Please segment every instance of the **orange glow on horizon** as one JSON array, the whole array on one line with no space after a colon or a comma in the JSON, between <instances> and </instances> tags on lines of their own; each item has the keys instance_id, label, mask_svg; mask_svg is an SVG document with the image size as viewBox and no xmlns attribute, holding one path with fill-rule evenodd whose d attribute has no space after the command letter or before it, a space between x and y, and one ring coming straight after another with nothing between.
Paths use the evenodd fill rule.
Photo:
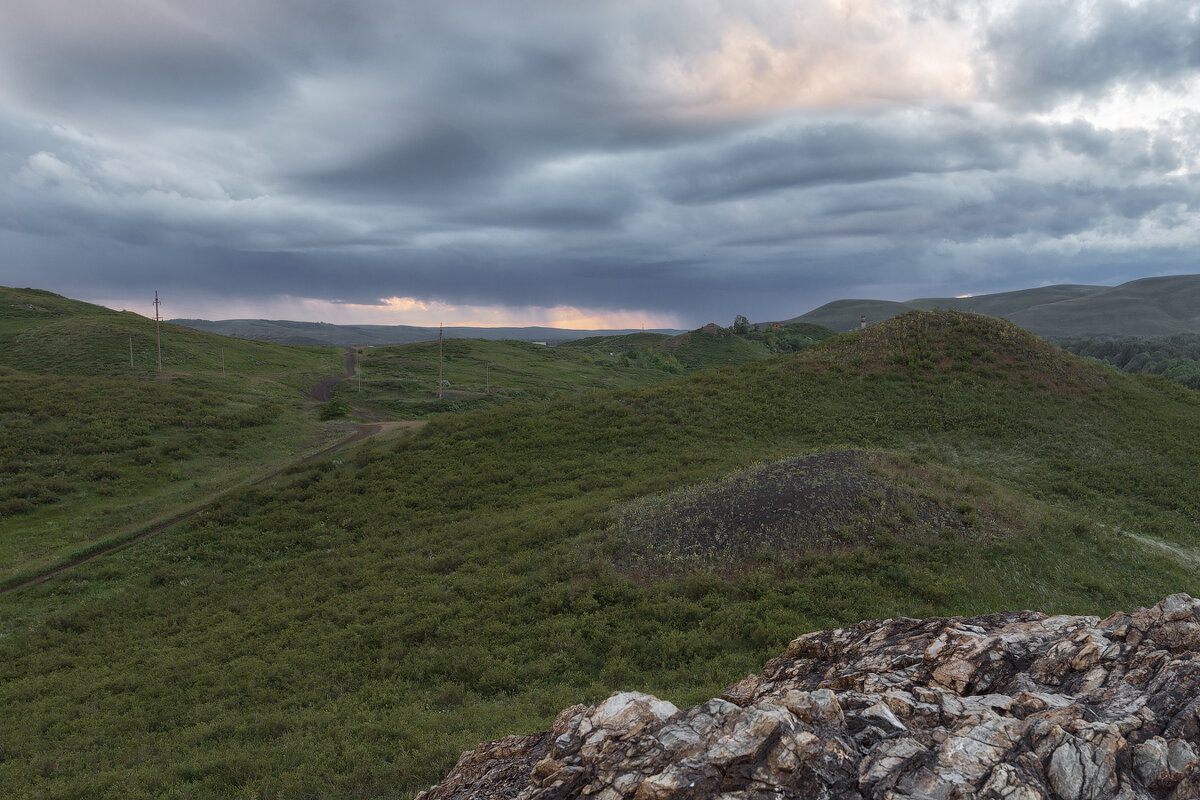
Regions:
<instances>
[{"instance_id":1,"label":"orange glow on horizon","mask_svg":"<svg viewBox=\"0 0 1200 800\"><path fill-rule=\"evenodd\" d=\"M346 325L404 325L429 328L438 326L494 328L505 327L542 327L589 330L608 329L683 329L683 322L677 315L632 309L596 309L562 305L549 307L535 306L486 306L459 305L408 297L381 298L377 304L348 303L299 297L285 296L258 301L244 300L187 298L186 303L175 303L168 292L164 297L163 318L189 318L213 320L238 319L262 319L319 322ZM130 310L151 317L154 311L146 303L132 302L127 298L117 300L94 298L86 301L112 308Z\"/></svg>"}]
</instances>

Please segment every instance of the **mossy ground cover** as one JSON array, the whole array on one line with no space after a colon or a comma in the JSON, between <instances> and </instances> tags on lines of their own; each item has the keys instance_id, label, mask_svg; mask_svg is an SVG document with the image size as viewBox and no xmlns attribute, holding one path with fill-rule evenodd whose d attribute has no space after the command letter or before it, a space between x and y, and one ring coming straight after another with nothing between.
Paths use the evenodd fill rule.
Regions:
<instances>
[{"instance_id":1,"label":"mossy ground cover","mask_svg":"<svg viewBox=\"0 0 1200 800\"><path fill-rule=\"evenodd\" d=\"M16 797L325 797L405 795L441 777L462 751L483 739L544 728L558 709L624 688L655 692L681 705L702 701L763 663L799 633L875 617L981 613L1006 608L1102 614L1200 588L1193 566L1124 535L1123 530L1182 548L1200 547L1200 447L1180 431L1194 430L1200 409L1195 392L1075 360L1004 324L963 314L921 315L786 356L648 386L436 416L418 433L293 470L271 485L235 492L186 525L40 586L0 597L0 703L16 711L0 718L0 782ZM641 498L724 481L758 465L844 450L888 452L864 478L863 494L895 486L896 509L930 475L930 504L976 520L924 535L882 535L841 547L766 552L741 570L688 569L630 576L612 564L620 510Z\"/></svg>"}]
</instances>

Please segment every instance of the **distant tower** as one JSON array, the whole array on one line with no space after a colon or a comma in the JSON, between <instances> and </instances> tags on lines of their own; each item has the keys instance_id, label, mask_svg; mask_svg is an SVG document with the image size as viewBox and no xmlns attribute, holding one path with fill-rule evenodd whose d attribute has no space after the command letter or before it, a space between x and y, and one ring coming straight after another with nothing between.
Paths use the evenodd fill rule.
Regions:
<instances>
[{"instance_id":1,"label":"distant tower","mask_svg":"<svg viewBox=\"0 0 1200 800\"><path fill-rule=\"evenodd\" d=\"M865 315L862 315L860 322L860 330L866 329L867 325L867 319Z\"/></svg>"}]
</instances>

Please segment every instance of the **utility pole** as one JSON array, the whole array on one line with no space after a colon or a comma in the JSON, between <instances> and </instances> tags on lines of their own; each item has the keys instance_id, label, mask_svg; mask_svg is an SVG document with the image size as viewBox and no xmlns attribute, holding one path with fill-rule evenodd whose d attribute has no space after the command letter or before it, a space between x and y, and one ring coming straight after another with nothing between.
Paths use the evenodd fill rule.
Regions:
<instances>
[{"instance_id":1,"label":"utility pole","mask_svg":"<svg viewBox=\"0 0 1200 800\"><path fill-rule=\"evenodd\" d=\"M490 394L490 363L485 361L485 394Z\"/></svg>"},{"instance_id":2,"label":"utility pole","mask_svg":"<svg viewBox=\"0 0 1200 800\"><path fill-rule=\"evenodd\" d=\"M438 373L438 400L442 399L442 379L443 369L442 365L443 339L443 324L439 322L439 360L438 364L439 368Z\"/></svg>"},{"instance_id":3,"label":"utility pole","mask_svg":"<svg viewBox=\"0 0 1200 800\"><path fill-rule=\"evenodd\" d=\"M222 377L224 378L226 374L225 369L225 365L224 352L222 347L221 351L221 355Z\"/></svg>"},{"instance_id":4,"label":"utility pole","mask_svg":"<svg viewBox=\"0 0 1200 800\"><path fill-rule=\"evenodd\" d=\"M130 361L131 371L134 367L134 360L133 349L132 336L129 337Z\"/></svg>"},{"instance_id":5,"label":"utility pole","mask_svg":"<svg viewBox=\"0 0 1200 800\"><path fill-rule=\"evenodd\" d=\"M154 303L155 307L155 312L157 348L157 368L158 374L160 377L162 373L161 354L161 345L160 316L159 312L160 302L156 290Z\"/></svg>"}]
</instances>

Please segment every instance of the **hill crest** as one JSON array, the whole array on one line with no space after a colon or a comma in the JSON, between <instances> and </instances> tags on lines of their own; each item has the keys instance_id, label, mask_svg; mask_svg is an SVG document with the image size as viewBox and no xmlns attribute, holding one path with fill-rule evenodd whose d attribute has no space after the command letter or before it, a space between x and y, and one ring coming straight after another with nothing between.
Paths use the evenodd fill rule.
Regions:
<instances>
[{"instance_id":1,"label":"hill crest","mask_svg":"<svg viewBox=\"0 0 1200 800\"><path fill-rule=\"evenodd\" d=\"M1006 320L979 314L950 310L910 311L859 331L834 338L801 352L800 360L822 368L849 368L863 372L882 373L913 378L934 373L950 373L965 384L980 384L998 379L1049 391L1074 392L1101 385L1104 373L1096 367Z\"/></svg>"},{"instance_id":2,"label":"hill crest","mask_svg":"<svg viewBox=\"0 0 1200 800\"><path fill-rule=\"evenodd\" d=\"M872 324L911 310L947 309L980 313L1007 319L1041 336L1053 338L1076 337L1159 336L1200 331L1200 275L1178 275L1138 279L1114 287L1085 285L1055 285L1015 291L967 297L923 298L901 302L859 299L850 299L834 301L790 320L820 324L838 331L857 329L863 316Z\"/></svg>"}]
</instances>

